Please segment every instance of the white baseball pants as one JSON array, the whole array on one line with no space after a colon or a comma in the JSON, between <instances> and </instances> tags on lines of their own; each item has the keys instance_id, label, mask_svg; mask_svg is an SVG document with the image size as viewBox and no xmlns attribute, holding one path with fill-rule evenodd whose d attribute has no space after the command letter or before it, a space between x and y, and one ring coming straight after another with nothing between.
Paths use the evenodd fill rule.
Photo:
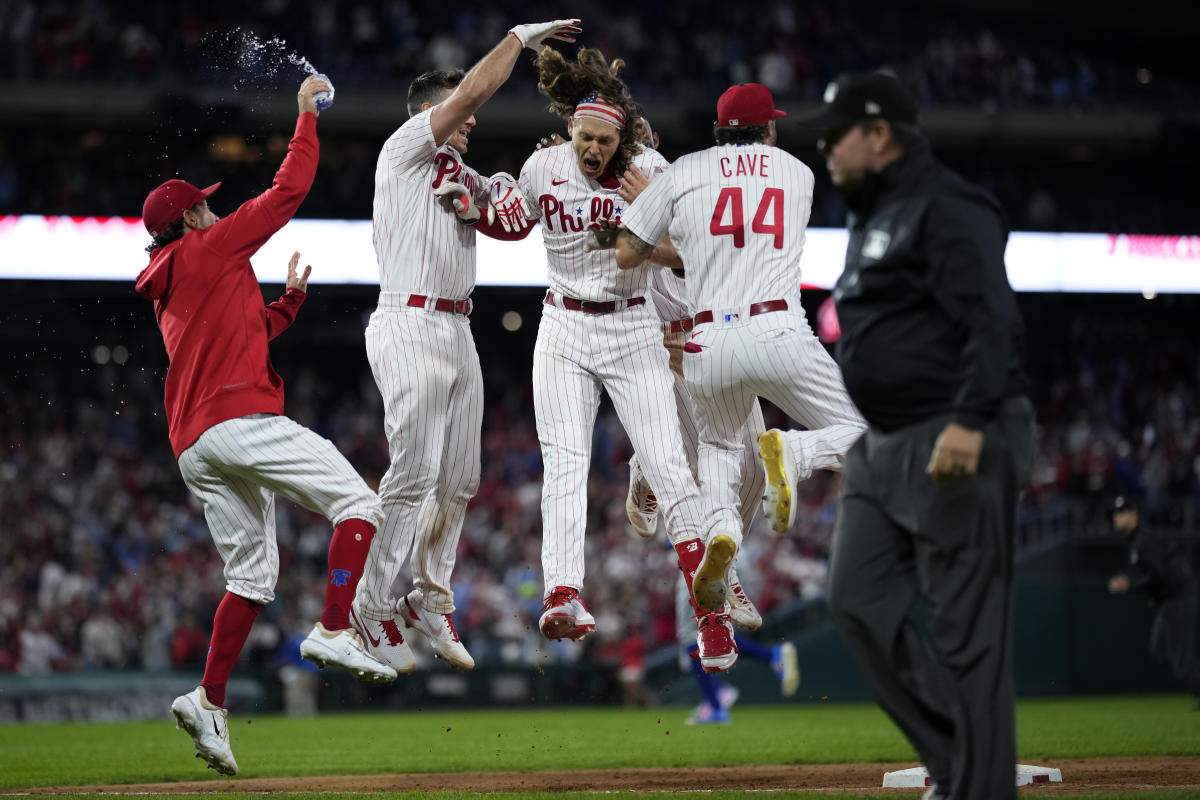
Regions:
<instances>
[{"instance_id":1,"label":"white baseball pants","mask_svg":"<svg viewBox=\"0 0 1200 800\"><path fill-rule=\"evenodd\" d=\"M351 518L363 519L378 528L384 519L379 499L331 442L285 416L258 414L222 422L206 430L179 458L178 464L186 484L203 507L210 533L223 560L226 589L233 594L264 604L273 601L279 570L274 508L275 493L323 515L335 525Z\"/></svg>"},{"instance_id":2,"label":"white baseball pants","mask_svg":"<svg viewBox=\"0 0 1200 800\"><path fill-rule=\"evenodd\" d=\"M784 432L796 460L799 481L805 479L817 468L840 469L848 450L867 425L849 398L839 368L810 330L798 298L788 298L789 309L750 316L748 308L715 310L714 321L694 327L691 341L701 352L684 352L684 371L696 408L700 432L699 474L706 501L705 511L712 524L708 530L740 535L741 521L734 510L740 485L744 446L740 431L757 397L766 398L807 429Z\"/></svg>"},{"instance_id":3,"label":"white baseball pants","mask_svg":"<svg viewBox=\"0 0 1200 800\"><path fill-rule=\"evenodd\" d=\"M761 508L761 500L765 491L766 477L758 457L758 436L765 431L765 423L760 403L756 396L752 402L752 410L740 429L740 439L743 446L740 484L738 494L738 511L742 520L743 536L748 533ZM682 363L683 347L689 337L688 332L668 333L664 333L664 342L671 356L670 364L674 379L674 389L684 447L690 468L698 481L699 431L694 404L683 374ZM692 615L690 613L687 624L691 624Z\"/></svg>"},{"instance_id":4,"label":"white baseball pants","mask_svg":"<svg viewBox=\"0 0 1200 800\"><path fill-rule=\"evenodd\" d=\"M414 591L409 597L427 611L442 614L455 611L451 579L467 505L479 487L481 467L481 432L483 409L483 382L479 360L467 316L383 302L372 315L366 331L367 357L385 405L385 428L392 463L380 482L379 492L386 520L374 539L355 599L361 613L372 620L391 619L398 599L392 589L410 552Z\"/></svg>"},{"instance_id":5,"label":"white baseball pants","mask_svg":"<svg viewBox=\"0 0 1200 800\"><path fill-rule=\"evenodd\" d=\"M536 424L544 463L542 498L543 530L542 557L546 595L557 585L582 589L584 576L584 538L586 525L587 481L591 458L593 432L602 389L608 392L651 486L655 489L672 543L702 536L700 492L686 461L667 350L654 307L648 303L605 314L591 314L544 304L534 356L533 380Z\"/></svg>"}]
</instances>

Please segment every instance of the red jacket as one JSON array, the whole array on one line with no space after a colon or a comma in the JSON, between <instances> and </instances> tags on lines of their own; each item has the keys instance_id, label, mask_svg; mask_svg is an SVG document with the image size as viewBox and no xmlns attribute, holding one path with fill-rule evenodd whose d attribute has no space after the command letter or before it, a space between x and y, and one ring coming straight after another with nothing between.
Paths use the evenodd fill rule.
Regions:
<instances>
[{"instance_id":1,"label":"red jacket","mask_svg":"<svg viewBox=\"0 0 1200 800\"><path fill-rule=\"evenodd\" d=\"M277 301L266 306L249 258L294 215L310 188L316 173L319 152L315 114L301 113L289 149L271 188L206 229L189 231L180 239L154 251L149 266L137 277L136 290L152 302L170 362L165 384L165 401L171 446L177 458L207 429L223 421L255 413L283 414L284 406L283 382L269 360L268 342L292 324L306 293L290 289Z\"/></svg>"}]
</instances>

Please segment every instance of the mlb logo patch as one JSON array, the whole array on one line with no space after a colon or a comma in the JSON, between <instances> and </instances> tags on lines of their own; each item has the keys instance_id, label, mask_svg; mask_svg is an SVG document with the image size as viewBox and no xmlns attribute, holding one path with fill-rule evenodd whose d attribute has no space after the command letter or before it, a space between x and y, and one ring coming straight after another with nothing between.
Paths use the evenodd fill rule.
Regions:
<instances>
[{"instance_id":1,"label":"mlb logo patch","mask_svg":"<svg viewBox=\"0 0 1200 800\"><path fill-rule=\"evenodd\" d=\"M876 229L868 231L860 254L865 258L877 260L881 258L886 252L891 240L891 235L886 231Z\"/></svg>"}]
</instances>

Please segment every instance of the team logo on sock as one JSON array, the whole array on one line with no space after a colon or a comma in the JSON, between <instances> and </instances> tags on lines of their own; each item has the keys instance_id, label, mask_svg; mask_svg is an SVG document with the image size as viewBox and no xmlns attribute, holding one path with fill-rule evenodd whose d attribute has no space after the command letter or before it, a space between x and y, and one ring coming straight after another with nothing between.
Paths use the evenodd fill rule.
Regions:
<instances>
[{"instance_id":1,"label":"team logo on sock","mask_svg":"<svg viewBox=\"0 0 1200 800\"><path fill-rule=\"evenodd\" d=\"M340 569L334 569L330 571L331 578L330 583L334 586L347 586L352 573L348 570Z\"/></svg>"}]
</instances>

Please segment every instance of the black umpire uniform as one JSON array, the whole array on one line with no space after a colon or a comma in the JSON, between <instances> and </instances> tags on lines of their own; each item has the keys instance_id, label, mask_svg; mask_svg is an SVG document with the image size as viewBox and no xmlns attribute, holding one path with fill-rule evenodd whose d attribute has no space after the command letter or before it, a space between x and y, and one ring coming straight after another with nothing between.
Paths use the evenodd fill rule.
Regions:
<instances>
[{"instance_id":1,"label":"black umpire uniform","mask_svg":"<svg viewBox=\"0 0 1200 800\"><path fill-rule=\"evenodd\" d=\"M1177 542L1148 530L1141 525L1136 500L1122 495L1115 500L1112 507L1114 528L1125 537L1127 566L1123 585L1110 580L1110 590L1117 592L1144 590L1155 612L1150 634L1149 650L1152 656L1168 665L1176 679L1192 694L1200 697L1200 593L1196 575L1183 550ZM1120 512L1131 512L1128 523L1117 525Z\"/></svg>"},{"instance_id":2,"label":"black umpire uniform","mask_svg":"<svg viewBox=\"0 0 1200 800\"><path fill-rule=\"evenodd\" d=\"M840 77L826 92L819 124L832 175L834 149L857 126L858 144L884 141L878 120L887 121L899 155L878 170L866 169L860 182L847 189L849 240L845 268L833 292L841 331L837 354L849 394L871 426L846 457L842 503L832 551L829 600L834 619L870 680L880 704L907 736L936 782L931 796L973 800L1015 797L1015 728L1011 657L1011 590L1016 501L1032 464L1033 416L1023 366L1024 330L1004 265L1007 226L997 201L937 162L918 128L916 103L894 78L880 73L859 73ZM935 443L952 422L982 440L976 469L935 480L928 472ZM911 612L923 605L924 624Z\"/></svg>"}]
</instances>

